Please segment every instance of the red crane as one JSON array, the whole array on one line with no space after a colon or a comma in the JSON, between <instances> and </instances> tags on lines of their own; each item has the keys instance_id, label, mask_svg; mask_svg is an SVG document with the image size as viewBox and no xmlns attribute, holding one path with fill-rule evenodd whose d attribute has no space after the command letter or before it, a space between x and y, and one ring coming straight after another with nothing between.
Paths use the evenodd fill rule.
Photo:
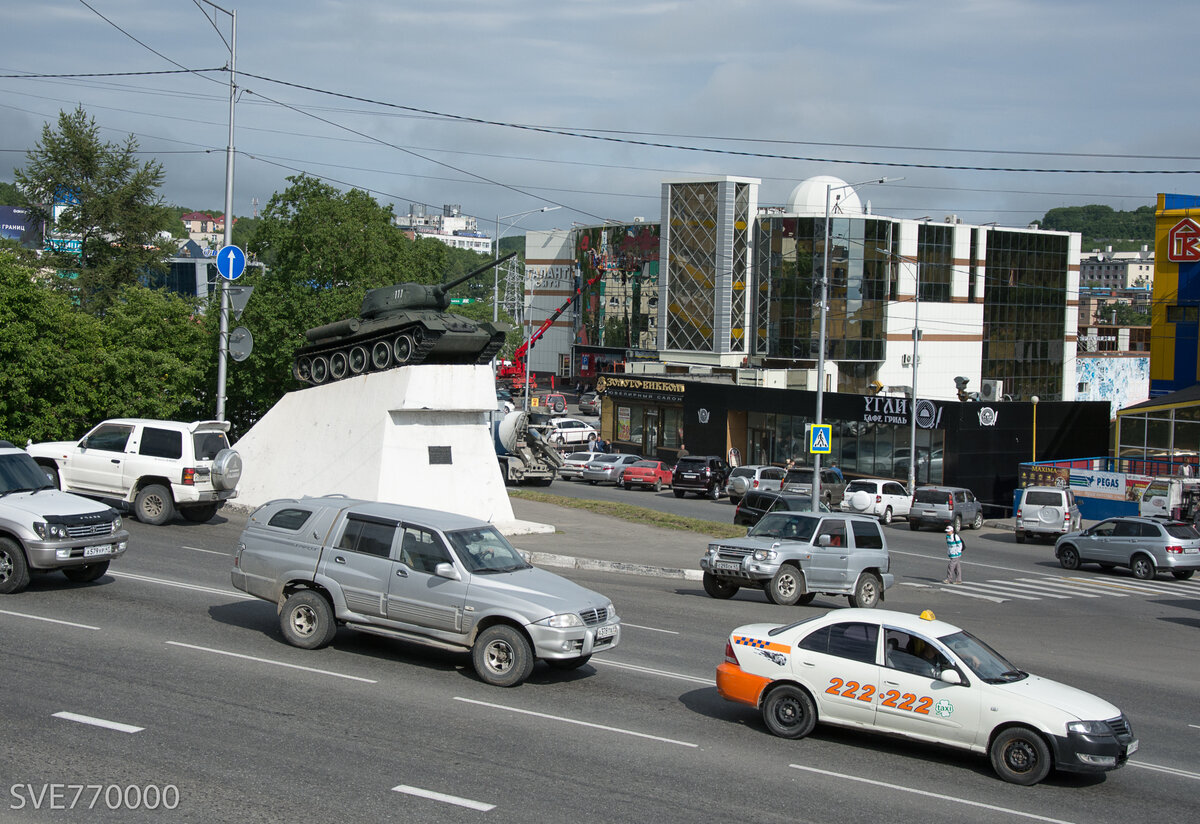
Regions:
<instances>
[{"instance_id":1,"label":"red crane","mask_svg":"<svg viewBox=\"0 0 1200 824\"><path fill-rule=\"evenodd\" d=\"M499 363L497 371L498 377L509 382L514 392L524 390L526 370L526 359L528 352L540 338L567 309L580 298L583 292L597 282L604 274L603 266L597 274L581 286L575 289L574 293L561 305L514 351L511 361ZM531 374L530 379L531 389L537 389L536 383Z\"/></svg>"}]
</instances>

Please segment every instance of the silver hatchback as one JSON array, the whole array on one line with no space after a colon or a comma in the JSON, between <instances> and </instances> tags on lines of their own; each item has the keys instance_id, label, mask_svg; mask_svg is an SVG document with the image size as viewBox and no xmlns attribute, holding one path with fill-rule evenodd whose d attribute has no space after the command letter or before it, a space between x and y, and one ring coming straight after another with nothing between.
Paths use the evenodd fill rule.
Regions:
<instances>
[{"instance_id":1,"label":"silver hatchback","mask_svg":"<svg viewBox=\"0 0 1200 824\"><path fill-rule=\"evenodd\" d=\"M1083 530L1066 534L1058 539L1055 546L1055 555L1063 569L1076 570L1084 563L1096 563L1106 570L1119 566L1129 568L1136 579L1153 579L1159 571L1170 571L1176 579L1189 579L1200 566L1200 533L1191 524L1154 518L1137 517L1110 518Z\"/></svg>"}]
</instances>

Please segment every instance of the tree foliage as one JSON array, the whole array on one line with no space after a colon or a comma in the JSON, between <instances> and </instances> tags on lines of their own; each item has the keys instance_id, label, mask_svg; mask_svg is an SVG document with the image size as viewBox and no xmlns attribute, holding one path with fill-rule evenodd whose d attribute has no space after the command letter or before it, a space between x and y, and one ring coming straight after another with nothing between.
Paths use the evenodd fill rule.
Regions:
<instances>
[{"instance_id":1,"label":"tree foliage","mask_svg":"<svg viewBox=\"0 0 1200 824\"><path fill-rule=\"evenodd\" d=\"M1098 305L1095 313L1100 324L1114 324L1118 326L1149 326L1151 322L1150 315L1140 311L1133 305L1127 302L1113 301L1111 302L1102 302Z\"/></svg>"},{"instance_id":2,"label":"tree foliage","mask_svg":"<svg viewBox=\"0 0 1200 824\"><path fill-rule=\"evenodd\" d=\"M156 247L158 231L169 229L169 214L157 192L163 181L163 168L157 161L137 162L138 145L132 134L119 144L101 141L96 122L79 107L70 113L60 112L56 130L47 123L35 148L27 152L25 169L14 170L15 180L33 216L52 225L56 233L80 240L79 255L59 254L55 263L61 269L78 274L73 287L86 306L101 312L120 286L134 283L149 271L163 268L166 253ZM55 221L55 203L65 203Z\"/></svg>"},{"instance_id":3,"label":"tree foliage","mask_svg":"<svg viewBox=\"0 0 1200 824\"><path fill-rule=\"evenodd\" d=\"M1132 211L1117 211L1106 205L1093 204L1084 206L1055 208L1048 211L1041 222L1043 228L1049 230L1079 232L1082 236L1085 245L1096 242L1129 241L1135 243L1154 243L1155 220L1153 207L1144 206Z\"/></svg>"}]
</instances>

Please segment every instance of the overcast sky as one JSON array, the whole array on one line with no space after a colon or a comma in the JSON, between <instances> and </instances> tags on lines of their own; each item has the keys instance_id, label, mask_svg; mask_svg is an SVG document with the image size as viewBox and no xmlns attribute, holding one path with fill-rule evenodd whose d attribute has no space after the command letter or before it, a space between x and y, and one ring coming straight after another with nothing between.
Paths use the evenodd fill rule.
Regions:
<instances>
[{"instance_id":1,"label":"overcast sky","mask_svg":"<svg viewBox=\"0 0 1200 824\"><path fill-rule=\"evenodd\" d=\"M760 205L782 205L799 180L828 173L853 183L885 176L905 179L857 190L880 214L1022 226L1054 207L1102 202L1120 210L1155 204L1156 192L1200 193L1200 115L1193 86L1200 9L1194 1L1062 0L773 0L572 0L500 2L437 0L220 0L237 14L237 70L235 215L250 215L301 170L341 188L360 187L404 214L411 204L459 204L491 235L498 217L556 204L562 208L503 222L505 233L640 216L657 221L661 180L728 174L761 178ZM166 168L163 196L170 204L221 211L228 127L227 72L126 77L0 80L0 179L8 180L58 110L82 105L114 142L130 134ZM229 16L214 12L215 27L192 0L42 0L5 4L0 75L218 69L228 65ZM967 167L1068 171L976 171Z\"/></svg>"}]
</instances>

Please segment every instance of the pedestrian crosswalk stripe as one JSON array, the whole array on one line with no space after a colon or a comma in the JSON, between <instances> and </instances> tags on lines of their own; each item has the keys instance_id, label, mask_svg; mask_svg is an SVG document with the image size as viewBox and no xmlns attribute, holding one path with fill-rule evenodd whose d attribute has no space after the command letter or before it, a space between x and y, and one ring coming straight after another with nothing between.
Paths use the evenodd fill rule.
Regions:
<instances>
[{"instance_id":1,"label":"pedestrian crosswalk stripe","mask_svg":"<svg viewBox=\"0 0 1200 824\"><path fill-rule=\"evenodd\" d=\"M1069 599L1073 596L1055 593L1044 587L1021 583L1016 581L1009 581L998 579L991 579L991 583L1000 584L1011 587L1015 587L1024 592L1033 592L1043 597L1062 599ZM1101 596L1081 593L1074 593L1083 595L1085 597L1099 597Z\"/></svg>"},{"instance_id":2,"label":"pedestrian crosswalk stripe","mask_svg":"<svg viewBox=\"0 0 1200 824\"><path fill-rule=\"evenodd\" d=\"M1130 583L1116 580L1108 581L1085 578L1068 577L1064 579L1076 584L1115 590L1119 591L1143 594L1147 592L1164 593L1171 591L1157 587Z\"/></svg>"},{"instance_id":3,"label":"pedestrian crosswalk stripe","mask_svg":"<svg viewBox=\"0 0 1200 824\"><path fill-rule=\"evenodd\" d=\"M1178 581L1107 580L1072 576L1047 576L1009 579L989 579L985 581L967 581L957 585L932 584L913 581L899 582L904 586L935 590L1000 603L1012 600L1068 599L1073 597L1092 598L1108 597L1123 598L1132 596L1200 598L1200 582Z\"/></svg>"},{"instance_id":4,"label":"pedestrian crosswalk stripe","mask_svg":"<svg viewBox=\"0 0 1200 824\"><path fill-rule=\"evenodd\" d=\"M1104 595L1113 595L1117 597L1126 597L1124 593L1115 593L1111 590L1105 589L1094 592L1090 591L1085 584L1069 582L1069 579L1061 578L1023 578L1015 580L1057 591L1066 592L1083 597L1100 597Z\"/></svg>"},{"instance_id":5,"label":"pedestrian crosswalk stripe","mask_svg":"<svg viewBox=\"0 0 1200 824\"><path fill-rule=\"evenodd\" d=\"M996 603L1004 603L1007 599L965 590L960 584L959 586L952 586L940 587L941 591L963 596L968 597L986 600Z\"/></svg>"},{"instance_id":6,"label":"pedestrian crosswalk stripe","mask_svg":"<svg viewBox=\"0 0 1200 824\"><path fill-rule=\"evenodd\" d=\"M1019 594L1012 592L1010 588L1003 586L995 586L990 584L970 582L964 582L961 586L971 590L981 590L985 593L990 594L994 591L998 590L1000 594L1010 598L1014 598L1022 600L1040 600L1035 596Z\"/></svg>"}]
</instances>

